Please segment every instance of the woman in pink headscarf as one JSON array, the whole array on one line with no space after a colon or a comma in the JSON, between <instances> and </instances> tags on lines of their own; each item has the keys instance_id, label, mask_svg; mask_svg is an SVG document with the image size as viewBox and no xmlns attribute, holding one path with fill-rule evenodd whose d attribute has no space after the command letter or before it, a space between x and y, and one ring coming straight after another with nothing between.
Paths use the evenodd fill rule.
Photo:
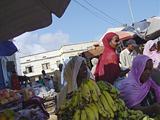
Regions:
<instances>
[{"instance_id":1,"label":"woman in pink headscarf","mask_svg":"<svg viewBox=\"0 0 160 120\"><path fill-rule=\"evenodd\" d=\"M160 112L160 103L159 105L160 99L160 87L150 78L153 67L152 59L147 56L143 55L139 55L133 60L133 64L130 72L127 78L119 82L119 88L122 99L125 101L126 105L130 108L142 110L145 113L150 115L159 114Z\"/></svg>"},{"instance_id":2,"label":"woman in pink headscarf","mask_svg":"<svg viewBox=\"0 0 160 120\"><path fill-rule=\"evenodd\" d=\"M112 84L114 84L114 82L120 75L119 58L117 54L116 53L116 48L119 42L119 36L117 34L110 32L111 33L107 33L102 40L104 46L104 50L103 53L100 57L98 63L96 67L95 76L96 81L97 81L101 80L106 81ZM125 75L125 72L124 73Z\"/></svg>"}]
</instances>

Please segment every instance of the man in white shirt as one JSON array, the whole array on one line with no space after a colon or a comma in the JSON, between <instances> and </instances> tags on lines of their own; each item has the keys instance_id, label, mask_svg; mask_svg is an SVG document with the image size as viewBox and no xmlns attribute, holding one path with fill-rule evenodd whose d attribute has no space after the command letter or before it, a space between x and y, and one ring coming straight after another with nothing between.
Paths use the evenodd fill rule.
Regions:
<instances>
[{"instance_id":1,"label":"man in white shirt","mask_svg":"<svg viewBox=\"0 0 160 120\"><path fill-rule=\"evenodd\" d=\"M136 40L131 39L127 41L127 48L125 48L122 52L121 50L120 57L120 66L122 70L130 69L131 68L133 59L139 54L135 51L135 49L137 46L136 42L134 41Z\"/></svg>"}]
</instances>

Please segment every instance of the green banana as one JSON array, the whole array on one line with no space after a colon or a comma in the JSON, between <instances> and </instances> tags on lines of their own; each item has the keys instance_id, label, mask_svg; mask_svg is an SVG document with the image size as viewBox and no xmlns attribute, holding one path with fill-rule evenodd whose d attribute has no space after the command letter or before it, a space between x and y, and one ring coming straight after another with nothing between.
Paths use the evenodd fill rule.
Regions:
<instances>
[{"instance_id":1,"label":"green banana","mask_svg":"<svg viewBox=\"0 0 160 120\"><path fill-rule=\"evenodd\" d=\"M77 94L79 93L75 94L72 98L70 102L71 102L71 107L73 107L73 108L77 106L78 106L79 100L79 94Z\"/></svg>"},{"instance_id":2,"label":"green banana","mask_svg":"<svg viewBox=\"0 0 160 120\"><path fill-rule=\"evenodd\" d=\"M87 83L86 83L90 91L91 96L92 100L92 102L94 102L98 101L98 96L95 86L93 85L92 84L91 80L88 80Z\"/></svg>"},{"instance_id":3,"label":"green banana","mask_svg":"<svg viewBox=\"0 0 160 120\"><path fill-rule=\"evenodd\" d=\"M113 112L117 111L117 108L112 98L108 92L107 91L103 91L103 95L104 95L106 100L107 100L109 106L112 110Z\"/></svg>"},{"instance_id":4,"label":"green banana","mask_svg":"<svg viewBox=\"0 0 160 120\"><path fill-rule=\"evenodd\" d=\"M96 118L93 110L92 109L91 110L88 106L84 108L87 116L87 120L96 120Z\"/></svg>"},{"instance_id":5,"label":"green banana","mask_svg":"<svg viewBox=\"0 0 160 120\"><path fill-rule=\"evenodd\" d=\"M78 108L78 111L77 109L73 116L73 120L81 120L81 112Z\"/></svg>"},{"instance_id":6,"label":"green banana","mask_svg":"<svg viewBox=\"0 0 160 120\"><path fill-rule=\"evenodd\" d=\"M101 94L100 88L98 86L95 81L91 80L88 80L88 82L89 86L93 88L96 92L99 97Z\"/></svg>"},{"instance_id":7,"label":"green banana","mask_svg":"<svg viewBox=\"0 0 160 120\"><path fill-rule=\"evenodd\" d=\"M80 87L80 90L82 97L83 98L88 101L90 101L91 96L89 88L87 84L85 83L87 82L83 83L82 83Z\"/></svg>"},{"instance_id":8,"label":"green banana","mask_svg":"<svg viewBox=\"0 0 160 120\"><path fill-rule=\"evenodd\" d=\"M97 108L99 113L102 117L106 118L110 118L110 115L108 111L106 111L100 101L99 99L99 101L94 104L98 107Z\"/></svg>"},{"instance_id":9,"label":"green banana","mask_svg":"<svg viewBox=\"0 0 160 120\"><path fill-rule=\"evenodd\" d=\"M85 110L83 110L85 109L81 110L81 120L87 120L87 115Z\"/></svg>"},{"instance_id":10,"label":"green banana","mask_svg":"<svg viewBox=\"0 0 160 120\"><path fill-rule=\"evenodd\" d=\"M98 82L97 83L97 84L99 87L101 91L109 91L107 92L111 93L111 95L115 98L121 93L113 86L111 86L113 85L107 82L100 81Z\"/></svg>"},{"instance_id":11,"label":"green banana","mask_svg":"<svg viewBox=\"0 0 160 120\"><path fill-rule=\"evenodd\" d=\"M95 115L96 120L99 120L99 115L97 106L93 103L92 102L89 106L91 110L92 109Z\"/></svg>"},{"instance_id":12,"label":"green banana","mask_svg":"<svg viewBox=\"0 0 160 120\"><path fill-rule=\"evenodd\" d=\"M124 119L128 117L128 112L126 111L119 111L119 114L118 112L119 117L124 118Z\"/></svg>"},{"instance_id":13,"label":"green banana","mask_svg":"<svg viewBox=\"0 0 160 120\"><path fill-rule=\"evenodd\" d=\"M103 94L100 96L100 100L102 104L106 111L110 113L110 117L113 118L114 118L114 113L107 100L105 96Z\"/></svg>"}]
</instances>

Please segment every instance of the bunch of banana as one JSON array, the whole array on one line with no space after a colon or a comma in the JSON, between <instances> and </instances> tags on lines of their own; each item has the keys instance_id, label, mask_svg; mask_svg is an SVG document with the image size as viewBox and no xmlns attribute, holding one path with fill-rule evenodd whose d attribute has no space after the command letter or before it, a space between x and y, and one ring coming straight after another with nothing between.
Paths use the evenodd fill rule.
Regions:
<instances>
[{"instance_id":1,"label":"bunch of banana","mask_svg":"<svg viewBox=\"0 0 160 120\"><path fill-rule=\"evenodd\" d=\"M101 91L105 91L109 92L110 96L114 99L117 99L115 98L119 97L120 94L118 90L109 83L107 81L106 83L102 81L101 81L97 82L97 83Z\"/></svg>"},{"instance_id":2,"label":"bunch of banana","mask_svg":"<svg viewBox=\"0 0 160 120\"><path fill-rule=\"evenodd\" d=\"M65 104L62 105L60 109L63 111L64 109L68 108L72 109L78 106L81 101L82 101L81 98L81 93L79 91L75 91L73 94L72 98L68 100L65 101Z\"/></svg>"},{"instance_id":3,"label":"bunch of banana","mask_svg":"<svg viewBox=\"0 0 160 120\"><path fill-rule=\"evenodd\" d=\"M144 114L140 111L136 111L128 109L125 105L124 101L123 100L119 98L119 94L118 90L108 83L105 83L101 81L96 84L95 82L91 80L86 80L88 81L83 82L79 88L74 93L71 99L66 101L65 105L63 110L61 110L61 115L63 116L62 120L107 120L143 120L143 118L146 119Z\"/></svg>"},{"instance_id":4,"label":"bunch of banana","mask_svg":"<svg viewBox=\"0 0 160 120\"><path fill-rule=\"evenodd\" d=\"M101 94L101 92L98 86L95 82L96 81L91 80L87 80L89 81L86 81L86 85L88 86L91 96L91 102L97 102L98 100L98 98Z\"/></svg>"},{"instance_id":5,"label":"bunch of banana","mask_svg":"<svg viewBox=\"0 0 160 120\"><path fill-rule=\"evenodd\" d=\"M90 90L88 86L86 81L82 83L79 89L80 93L81 91L82 97L82 98L89 102L91 98L91 95Z\"/></svg>"},{"instance_id":6,"label":"bunch of banana","mask_svg":"<svg viewBox=\"0 0 160 120\"><path fill-rule=\"evenodd\" d=\"M111 115L110 115L108 111L106 111L106 110L102 104L101 101L97 101L99 102L95 103L98 109L98 113L101 114L99 115L105 118L110 118Z\"/></svg>"},{"instance_id":7,"label":"bunch of banana","mask_svg":"<svg viewBox=\"0 0 160 120\"><path fill-rule=\"evenodd\" d=\"M145 113L144 115L142 111L138 110L132 110L128 109L128 115L129 113L128 118L128 119L133 120L141 120L146 116Z\"/></svg>"},{"instance_id":8,"label":"bunch of banana","mask_svg":"<svg viewBox=\"0 0 160 120\"><path fill-rule=\"evenodd\" d=\"M124 120L128 118L128 114L127 110L123 111L118 111L118 118L122 118Z\"/></svg>"},{"instance_id":9,"label":"bunch of banana","mask_svg":"<svg viewBox=\"0 0 160 120\"><path fill-rule=\"evenodd\" d=\"M101 95L99 99L100 99L100 101L104 108L107 113L109 113L110 117L110 118L114 118L114 112L110 106L109 104L109 100L108 102L106 98L104 95Z\"/></svg>"},{"instance_id":10,"label":"bunch of banana","mask_svg":"<svg viewBox=\"0 0 160 120\"><path fill-rule=\"evenodd\" d=\"M74 114L73 116L73 120L99 120L99 117L98 110L95 104L91 103L93 104L90 104L81 109L77 109Z\"/></svg>"},{"instance_id":11,"label":"bunch of banana","mask_svg":"<svg viewBox=\"0 0 160 120\"><path fill-rule=\"evenodd\" d=\"M122 99L118 98L113 101L115 101L115 105L117 109L117 111L125 111L127 108L125 105L124 101Z\"/></svg>"},{"instance_id":12,"label":"bunch of banana","mask_svg":"<svg viewBox=\"0 0 160 120\"><path fill-rule=\"evenodd\" d=\"M81 110L79 109L77 110L76 110L73 116L73 120L81 120Z\"/></svg>"},{"instance_id":13,"label":"bunch of banana","mask_svg":"<svg viewBox=\"0 0 160 120\"><path fill-rule=\"evenodd\" d=\"M146 116L142 119L145 120L153 120L155 119L148 117L150 116Z\"/></svg>"},{"instance_id":14,"label":"bunch of banana","mask_svg":"<svg viewBox=\"0 0 160 120\"><path fill-rule=\"evenodd\" d=\"M85 107L84 110L86 114L86 120L99 120L99 116L97 111L94 107L93 105L93 107L90 105L89 105ZM81 120L82 120L82 119L81 118Z\"/></svg>"},{"instance_id":15,"label":"bunch of banana","mask_svg":"<svg viewBox=\"0 0 160 120\"><path fill-rule=\"evenodd\" d=\"M97 84L92 80L86 80L88 81L84 81L81 85L79 89L80 93L81 91L82 97L82 98L89 102L94 102L98 101L98 98L101 94L100 90Z\"/></svg>"}]
</instances>

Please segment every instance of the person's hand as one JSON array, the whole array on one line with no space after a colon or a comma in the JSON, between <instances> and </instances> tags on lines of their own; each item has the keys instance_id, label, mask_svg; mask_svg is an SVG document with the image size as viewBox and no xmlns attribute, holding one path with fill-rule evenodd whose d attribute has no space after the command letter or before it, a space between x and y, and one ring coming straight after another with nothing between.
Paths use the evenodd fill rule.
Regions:
<instances>
[{"instance_id":1,"label":"person's hand","mask_svg":"<svg viewBox=\"0 0 160 120\"><path fill-rule=\"evenodd\" d=\"M125 76L130 70L131 69L127 69L123 71L121 71L120 76L121 77Z\"/></svg>"},{"instance_id":2,"label":"person's hand","mask_svg":"<svg viewBox=\"0 0 160 120\"><path fill-rule=\"evenodd\" d=\"M125 71L126 75L130 70L131 69L126 69Z\"/></svg>"}]
</instances>

